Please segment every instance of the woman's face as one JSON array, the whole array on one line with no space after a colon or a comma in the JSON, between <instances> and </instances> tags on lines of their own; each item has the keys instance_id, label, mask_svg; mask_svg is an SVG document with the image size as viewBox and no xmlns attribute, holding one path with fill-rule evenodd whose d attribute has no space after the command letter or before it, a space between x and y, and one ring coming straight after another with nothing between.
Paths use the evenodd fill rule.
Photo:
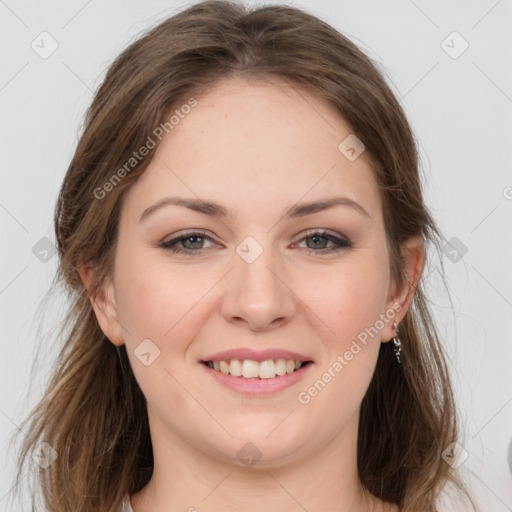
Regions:
<instances>
[{"instance_id":1,"label":"woman's face","mask_svg":"<svg viewBox=\"0 0 512 512\"><path fill-rule=\"evenodd\" d=\"M134 373L147 401L153 443L176 443L229 462L270 466L322 451L357 431L359 408L375 368L380 344L393 338L393 324L406 314L405 292L393 292L378 188L363 151L341 117L326 103L297 88L231 79L220 83L184 114L162 141L145 173L125 195L121 210L114 272L103 296L110 306L96 310L101 326L113 344L125 343ZM294 372L295 361L304 365ZM191 205L172 204L170 199ZM110 307L110 317L101 313Z\"/></svg>"}]
</instances>

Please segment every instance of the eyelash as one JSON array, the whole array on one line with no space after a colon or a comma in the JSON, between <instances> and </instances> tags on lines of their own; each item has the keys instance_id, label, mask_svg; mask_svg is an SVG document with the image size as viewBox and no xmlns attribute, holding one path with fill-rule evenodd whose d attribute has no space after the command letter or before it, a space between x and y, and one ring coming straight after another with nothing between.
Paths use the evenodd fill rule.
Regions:
<instances>
[{"instance_id":1,"label":"eyelash","mask_svg":"<svg viewBox=\"0 0 512 512\"><path fill-rule=\"evenodd\" d=\"M339 238L324 230L312 230L305 233L303 237L298 241L300 242L308 238L319 237L324 238L338 245L336 247L326 248L318 250L309 250L308 254L323 254L335 252L353 247L353 244L346 238ZM203 249L194 250L179 248L176 245L189 238L199 236L199 238L205 239L214 242L212 238L202 231L194 231L192 232L186 233L162 243L159 245L164 249L175 253L193 255L198 255Z\"/></svg>"}]
</instances>

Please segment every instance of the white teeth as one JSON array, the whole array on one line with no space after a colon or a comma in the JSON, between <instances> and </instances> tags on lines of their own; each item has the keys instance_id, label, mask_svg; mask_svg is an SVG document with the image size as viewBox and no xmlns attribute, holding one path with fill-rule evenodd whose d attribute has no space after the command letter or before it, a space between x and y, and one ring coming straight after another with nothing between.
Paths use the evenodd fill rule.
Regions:
<instances>
[{"instance_id":1,"label":"white teeth","mask_svg":"<svg viewBox=\"0 0 512 512\"><path fill-rule=\"evenodd\" d=\"M283 375L287 373L286 368L286 360L284 359L278 359L276 362L276 368L275 368L277 376L278 375Z\"/></svg>"},{"instance_id":2,"label":"white teeth","mask_svg":"<svg viewBox=\"0 0 512 512\"><path fill-rule=\"evenodd\" d=\"M266 361L262 361L259 365L259 376L261 379L265 379L272 378L276 376L275 366L276 366L273 360L264 360Z\"/></svg>"},{"instance_id":3,"label":"white teeth","mask_svg":"<svg viewBox=\"0 0 512 512\"><path fill-rule=\"evenodd\" d=\"M270 359L259 362L248 359L243 360L237 359L231 360L224 360L212 362L206 362L209 367L224 374L230 374L237 377L252 378L268 379L284 375L288 373L292 373L300 368L304 363L298 360L290 360L280 359L274 360Z\"/></svg>"},{"instance_id":4,"label":"white teeth","mask_svg":"<svg viewBox=\"0 0 512 512\"><path fill-rule=\"evenodd\" d=\"M228 374L229 372L229 365L226 361L222 360L221 362L220 360L220 371L224 374Z\"/></svg>"},{"instance_id":5,"label":"white teeth","mask_svg":"<svg viewBox=\"0 0 512 512\"><path fill-rule=\"evenodd\" d=\"M229 366L229 371L231 375L239 377L243 375L242 361L238 359L232 359Z\"/></svg>"},{"instance_id":6,"label":"white teeth","mask_svg":"<svg viewBox=\"0 0 512 512\"><path fill-rule=\"evenodd\" d=\"M257 378L259 375L259 366L258 362L251 360L244 360L242 366L242 373L243 377L248 378Z\"/></svg>"}]
</instances>

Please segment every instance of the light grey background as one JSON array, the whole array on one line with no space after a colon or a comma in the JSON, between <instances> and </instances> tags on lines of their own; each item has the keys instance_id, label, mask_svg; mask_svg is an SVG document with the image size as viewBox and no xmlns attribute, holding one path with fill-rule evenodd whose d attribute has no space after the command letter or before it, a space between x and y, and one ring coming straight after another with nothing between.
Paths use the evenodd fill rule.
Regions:
<instances>
[{"instance_id":1,"label":"light grey background","mask_svg":"<svg viewBox=\"0 0 512 512\"><path fill-rule=\"evenodd\" d=\"M460 468L485 511L499 512L512 511L512 480L506 457L512 433L512 350L510 328L512 313L512 291L510 263L512 259L512 160L510 151L512 129L512 0L453 1L298 1L287 3L307 9L343 31L380 64L404 106L421 145L427 201L453 249L444 257L456 313L451 315L448 302L437 281L435 265L427 271L433 306L447 341L462 419L461 456L468 455ZM53 209L59 186L76 145L83 115L111 60L138 34L191 2L152 0L145 1L53 0L47 2L0 0L1 67L0 78L2 185L0 189L0 218L2 237L0 276L0 303L2 334L0 413L0 481L0 511L9 510L14 470L14 446L9 449L8 440L31 406L35 404L50 373L57 346L54 333L63 314L63 298L45 299L46 312L37 309L46 294L57 265L46 237L53 241ZM39 55L50 50L53 39L59 47L46 59ZM35 370L31 367L37 345L42 348ZM463 511L447 502L443 510Z\"/></svg>"}]
</instances>

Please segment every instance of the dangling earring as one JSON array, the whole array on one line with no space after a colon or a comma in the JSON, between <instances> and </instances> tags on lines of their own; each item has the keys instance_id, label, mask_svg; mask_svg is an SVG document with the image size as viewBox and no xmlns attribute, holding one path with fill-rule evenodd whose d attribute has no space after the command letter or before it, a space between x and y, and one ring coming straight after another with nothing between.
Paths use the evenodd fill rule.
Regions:
<instances>
[{"instance_id":1,"label":"dangling earring","mask_svg":"<svg viewBox=\"0 0 512 512\"><path fill-rule=\"evenodd\" d=\"M402 361L401 358L402 346L399 338L398 337L398 326L396 322L395 323L394 321L393 326L396 332L396 336L393 339L394 347L394 351L398 362L400 365Z\"/></svg>"}]
</instances>

